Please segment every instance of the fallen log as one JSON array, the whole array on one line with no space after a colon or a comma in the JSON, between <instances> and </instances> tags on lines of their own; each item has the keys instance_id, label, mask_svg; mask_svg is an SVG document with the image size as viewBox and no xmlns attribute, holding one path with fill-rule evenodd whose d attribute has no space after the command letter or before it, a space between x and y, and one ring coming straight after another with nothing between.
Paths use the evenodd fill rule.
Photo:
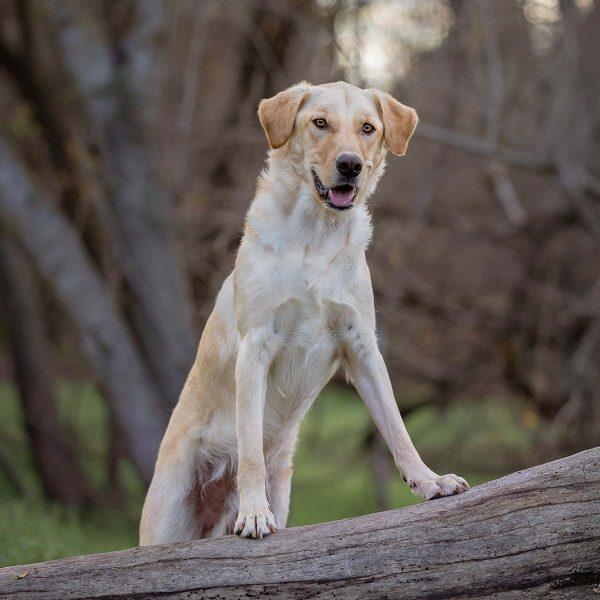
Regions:
<instances>
[{"instance_id":1,"label":"fallen log","mask_svg":"<svg viewBox=\"0 0 600 600\"><path fill-rule=\"evenodd\" d=\"M50 562L0 569L0 599L162 598L171 600L186 598L222 599L227 598L432 598L600 598L600 447L550 463L522 471L480 486L458 497L446 498L401 509L312 526L287 529L259 541L228 537L69 558Z\"/></svg>"}]
</instances>

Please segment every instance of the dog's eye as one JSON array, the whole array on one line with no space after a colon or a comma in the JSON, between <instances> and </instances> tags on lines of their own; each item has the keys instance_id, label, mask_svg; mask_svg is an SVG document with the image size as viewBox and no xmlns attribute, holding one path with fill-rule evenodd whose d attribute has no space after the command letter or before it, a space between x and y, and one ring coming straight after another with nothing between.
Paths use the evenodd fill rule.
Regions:
<instances>
[{"instance_id":1,"label":"dog's eye","mask_svg":"<svg viewBox=\"0 0 600 600\"><path fill-rule=\"evenodd\" d=\"M372 133L375 131L375 127L372 124L368 123L364 123L362 127L362 131L367 135Z\"/></svg>"},{"instance_id":2,"label":"dog's eye","mask_svg":"<svg viewBox=\"0 0 600 600\"><path fill-rule=\"evenodd\" d=\"M327 126L327 122L325 119L321 118L315 118L313 122L317 128L321 129L325 129Z\"/></svg>"}]
</instances>

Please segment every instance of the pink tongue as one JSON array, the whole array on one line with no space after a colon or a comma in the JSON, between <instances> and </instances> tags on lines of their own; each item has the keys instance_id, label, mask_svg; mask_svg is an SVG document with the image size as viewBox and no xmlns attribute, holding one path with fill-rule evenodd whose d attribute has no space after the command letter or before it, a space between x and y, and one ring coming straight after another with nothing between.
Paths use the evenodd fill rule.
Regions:
<instances>
[{"instance_id":1,"label":"pink tongue","mask_svg":"<svg viewBox=\"0 0 600 600\"><path fill-rule=\"evenodd\" d=\"M346 207L350 205L352 201L353 197L353 190L345 191L337 191L332 188L329 192L329 197L330 201L334 206L341 207Z\"/></svg>"}]
</instances>

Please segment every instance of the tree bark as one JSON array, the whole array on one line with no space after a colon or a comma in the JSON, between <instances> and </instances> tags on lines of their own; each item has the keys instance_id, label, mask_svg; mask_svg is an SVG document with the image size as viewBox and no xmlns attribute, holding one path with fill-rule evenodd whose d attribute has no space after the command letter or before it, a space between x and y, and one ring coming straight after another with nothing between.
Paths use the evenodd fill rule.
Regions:
<instances>
[{"instance_id":1,"label":"tree bark","mask_svg":"<svg viewBox=\"0 0 600 600\"><path fill-rule=\"evenodd\" d=\"M600 447L550 463L526 470L483 485L461 495L401 509L319 525L283 530L261 541L230 537L86 556L0 570L0 598L20 599L147 598L179 599L186 598L431 598L591 598L600 580Z\"/></svg>"},{"instance_id":2,"label":"tree bark","mask_svg":"<svg viewBox=\"0 0 600 600\"><path fill-rule=\"evenodd\" d=\"M107 396L125 438L129 455L146 481L151 479L157 450L166 424L166 412L126 327L108 292L85 252L72 225L59 211L54 209L51 201L34 188L25 169L4 139L0 139L0 222L32 259L39 274L54 292L73 321L81 340L83 351L93 372L106 390Z\"/></svg>"}]
</instances>

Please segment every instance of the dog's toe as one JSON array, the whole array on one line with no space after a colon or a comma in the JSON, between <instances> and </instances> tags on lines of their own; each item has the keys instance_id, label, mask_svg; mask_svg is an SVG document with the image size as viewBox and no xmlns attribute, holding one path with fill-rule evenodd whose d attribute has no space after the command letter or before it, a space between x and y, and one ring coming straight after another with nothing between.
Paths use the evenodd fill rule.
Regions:
<instances>
[{"instance_id":1,"label":"dog's toe","mask_svg":"<svg viewBox=\"0 0 600 600\"><path fill-rule=\"evenodd\" d=\"M453 474L448 475L429 477L422 479L409 479L408 482L413 491L428 500L459 494L469 489L469 485L463 478Z\"/></svg>"},{"instance_id":2,"label":"dog's toe","mask_svg":"<svg viewBox=\"0 0 600 600\"><path fill-rule=\"evenodd\" d=\"M240 514L235 522L234 532L242 537L247 538L260 539L277 530L274 517L270 510L265 511L258 511L248 514Z\"/></svg>"},{"instance_id":3,"label":"dog's toe","mask_svg":"<svg viewBox=\"0 0 600 600\"><path fill-rule=\"evenodd\" d=\"M452 495L460 493L462 490L460 483L451 475L445 475L438 478L436 482L441 491L441 495L444 496Z\"/></svg>"}]
</instances>

